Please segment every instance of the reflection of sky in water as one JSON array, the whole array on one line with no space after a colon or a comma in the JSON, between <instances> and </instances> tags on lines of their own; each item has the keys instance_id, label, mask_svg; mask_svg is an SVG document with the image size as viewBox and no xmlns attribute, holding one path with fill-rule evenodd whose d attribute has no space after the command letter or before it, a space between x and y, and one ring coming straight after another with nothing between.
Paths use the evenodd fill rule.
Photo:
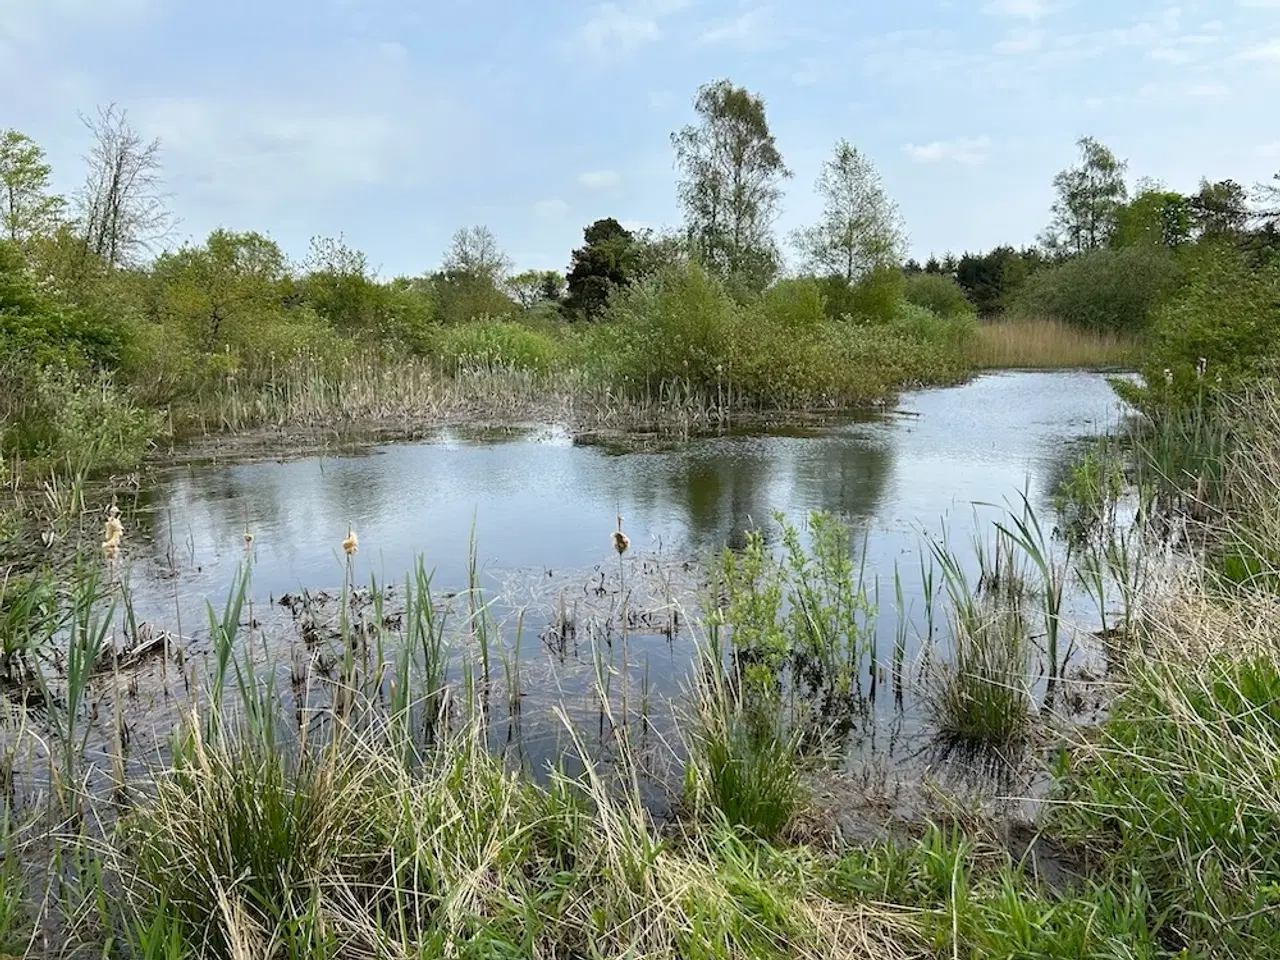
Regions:
<instances>
[{"instance_id":1,"label":"reflection of sky in water","mask_svg":"<svg viewBox=\"0 0 1280 960\"><path fill-rule=\"evenodd\" d=\"M638 552L657 550L670 559L696 558L742 540L743 532L781 510L797 520L812 509L834 511L852 520L870 584L879 579L882 615L876 636L883 662L895 640L894 569L901 569L906 608L921 631L925 601L920 580L921 533L934 537L945 527L954 546L967 547L977 530L988 531L1001 510L973 507L978 502L1014 507L1025 489L1045 524L1052 527L1052 487L1077 439L1115 427L1122 411L1104 377L1085 373L1011 373L983 377L965 386L907 394L895 413L797 436L728 437L699 440L668 451L617 455L572 443L556 430L502 443L475 443L447 434L435 442L388 446L363 455L174 470L142 498L140 519L154 539L150 561L134 557L133 578L138 608L164 622L172 619L175 591L184 599L184 623L199 622L206 597L219 605L244 555L243 532L254 532L253 594L260 600L305 588L335 588L342 583L341 543L350 521L361 536L355 580L401 581L419 554L437 571L435 586L444 589L464 587L473 528L481 565L495 584L504 571L582 571L600 564L617 571L609 540L620 512ZM675 692L689 653L636 638L653 673L655 692ZM539 623L526 624L526 659L540 657ZM176 579L159 576L173 555L179 572ZM908 657L921 652L913 635Z\"/></svg>"},{"instance_id":2,"label":"reflection of sky in water","mask_svg":"<svg viewBox=\"0 0 1280 960\"><path fill-rule=\"evenodd\" d=\"M385 447L369 455L182 469L163 479L147 504L160 558L171 548L183 568L200 565L200 573L183 572L183 593L220 594L243 556L242 534L247 525L255 533L255 591L259 596L341 582L340 544L350 521L361 535L356 578L400 579L420 553L438 572L438 585L465 586L468 542L474 530L484 568L583 568L609 558L609 535L620 512L635 545L681 556L717 549L780 509L797 518L810 509L836 510L870 531L869 560L916 551L916 529L936 532L944 515L952 533L966 533L974 502L1015 503L1024 488L1038 507L1048 510L1052 491L1046 488L1071 440L1114 425L1120 412L1105 379L1091 373L990 375L963 387L907 394L897 416L825 430L814 437L719 438L697 441L673 451L614 455L557 438L484 445L453 440Z\"/></svg>"}]
</instances>

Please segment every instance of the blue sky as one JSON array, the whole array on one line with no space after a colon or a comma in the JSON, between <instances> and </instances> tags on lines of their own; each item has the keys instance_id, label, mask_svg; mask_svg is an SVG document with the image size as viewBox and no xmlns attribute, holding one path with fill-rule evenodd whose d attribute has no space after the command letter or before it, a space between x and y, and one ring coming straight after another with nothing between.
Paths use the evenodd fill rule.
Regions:
<instances>
[{"instance_id":1,"label":"blue sky","mask_svg":"<svg viewBox=\"0 0 1280 960\"><path fill-rule=\"evenodd\" d=\"M816 217L813 180L836 138L846 137L874 159L905 218L914 255L1032 242L1046 221L1053 174L1073 160L1076 137L1095 135L1129 161L1131 180L1143 174L1189 191L1203 174L1252 184L1280 170L1280 0L1204 0L1176 5L1142 0L912 0L878 3L849 0L615 0L605 3L436 0L0 0L0 127L16 127L46 146L61 189L73 189L87 144L76 113L116 100L144 132L160 137L181 239L204 236L213 226L268 231L295 258L305 255L311 235L343 235L387 275L434 268L455 228L487 223L519 267L563 268L586 223L603 216L656 227L679 222L669 134L692 118L691 100L699 84L724 76L765 96L781 151L794 172L778 225L781 234Z\"/></svg>"}]
</instances>

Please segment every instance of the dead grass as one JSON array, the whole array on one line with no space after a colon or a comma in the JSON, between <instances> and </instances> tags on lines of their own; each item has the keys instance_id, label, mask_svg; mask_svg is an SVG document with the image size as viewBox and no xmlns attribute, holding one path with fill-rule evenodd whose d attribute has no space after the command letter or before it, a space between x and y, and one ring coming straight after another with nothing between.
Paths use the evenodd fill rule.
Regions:
<instances>
[{"instance_id":1,"label":"dead grass","mask_svg":"<svg viewBox=\"0 0 1280 960\"><path fill-rule=\"evenodd\" d=\"M1117 334L1085 330L1055 321L1026 319L1016 319L983 324L979 327L972 346L972 361L978 369L1022 368L1026 369L1125 368L1133 366L1140 344L1135 338Z\"/></svg>"}]
</instances>

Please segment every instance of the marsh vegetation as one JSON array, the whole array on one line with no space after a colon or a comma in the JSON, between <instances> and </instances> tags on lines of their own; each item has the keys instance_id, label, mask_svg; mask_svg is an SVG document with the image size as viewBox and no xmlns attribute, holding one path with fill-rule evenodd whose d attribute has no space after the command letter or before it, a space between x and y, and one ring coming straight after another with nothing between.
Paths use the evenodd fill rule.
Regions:
<instances>
[{"instance_id":1,"label":"marsh vegetation","mask_svg":"<svg viewBox=\"0 0 1280 960\"><path fill-rule=\"evenodd\" d=\"M460 229L437 270L387 280L341 240L318 239L298 263L263 233L220 231L177 248L167 244L160 144L143 141L116 107L92 118L86 185L71 204L54 195L41 149L14 130L0 138L0 483L0 954L137 958L468 957L1246 957L1280 952L1276 805L1280 500L1276 218L1228 180L1186 196L1146 182L1130 197L1123 163L1092 138L1056 181L1052 222L1040 247L905 262L905 229L869 158L841 139L816 184L823 216L792 239L803 268L788 274L773 227L789 172L759 97L724 80L699 90L692 123L674 135L685 224L679 233L630 232L612 218L591 223L566 272L516 272L486 227ZM416 436L440 428L425 445L241 467L181 465L192 441L252 433L276 455L305 437ZM1137 369L1113 383L1125 411L1100 422L1096 375L973 375L1009 367ZM571 440L642 432L669 447L618 456ZM530 426L538 438L491 445L462 428ZM511 557L496 584L487 550ZM481 518L477 490L502 507Z\"/></svg>"}]
</instances>

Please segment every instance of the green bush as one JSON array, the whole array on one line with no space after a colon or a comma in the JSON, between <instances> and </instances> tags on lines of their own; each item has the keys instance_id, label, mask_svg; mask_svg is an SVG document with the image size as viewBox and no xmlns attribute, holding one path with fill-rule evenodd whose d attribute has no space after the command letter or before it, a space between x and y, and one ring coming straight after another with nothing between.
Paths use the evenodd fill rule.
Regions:
<instances>
[{"instance_id":1,"label":"green bush","mask_svg":"<svg viewBox=\"0 0 1280 960\"><path fill-rule=\"evenodd\" d=\"M797 331L807 331L821 325L826 319L824 299L821 287L814 278L783 279L766 291L763 297L762 307L767 320L773 324Z\"/></svg>"},{"instance_id":2,"label":"green bush","mask_svg":"<svg viewBox=\"0 0 1280 960\"><path fill-rule=\"evenodd\" d=\"M923 344L928 344L948 351L962 349L977 331L977 318L972 309L949 314L942 314L908 301L903 301L898 305L891 323L892 328Z\"/></svg>"},{"instance_id":3,"label":"green bush","mask_svg":"<svg viewBox=\"0 0 1280 960\"><path fill-rule=\"evenodd\" d=\"M31 275L22 252L16 244L0 240L0 360L13 360L26 365L56 363L79 369L110 364L117 359L123 346L123 333L115 324L84 312L59 301L53 293L39 286Z\"/></svg>"},{"instance_id":4,"label":"green bush","mask_svg":"<svg viewBox=\"0 0 1280 960\"><path fill-rule=\"evenodd\" d=\"M74 471L90 472L111 468L130 469L143 459L152 437L160 430L161 414L142 409L105 374L95 375L78 374L67 368L50 365L16 376L0 374L0 386L7 387L7 404L20 404L9 413L7 428L0 432L0 449L39 459L66 461Z\"/></svg>"},{"instance_id":5,"label":"green bush","mask_svg":"<svg viewBox=\"0 0 1280 960\"><path fill-rule=\"evenodd\" d=\"M474 322L441 329L433 351L449 371L455 372L475 370L510 369L542 374L549 372L555 365L561 353L558 342L550 335L513 322Z\"/></svg>"},{"instance_id":6,"label":"green bush","mask_svg":"<svg viewBox=\"0 0 1280 960\"><path fill-rule=\"evenodd\" d=\"M615 350L614 367L624 382L641 385L683 381L697 388L712 386L723 380L740 309L722 284L695 261L685 266L668 269L655 277L620 291L604 312L605 323L614 327L613 333L595 339L598 346Z\"/></svg>"},{"instance_id":7,"label":"green bush","mask_svg":"<svg viewBox=\"0 0 1280 960\"><path fill-rule=\"evenodd\" d=\"M1142 391L1126 390L1126 396L1148 410L1167 404L1197 403L1214 394L1234 394L1273 370L1280 355L1280 258L1256 264L1236 249L1216 245L1196 252L1187 263L1188 280L1179 297L1163 305L1156 313L1147 360L1142 370L1146 386Z\"/></svg>"},{"instance_id":8,"label":"green bush","mask_svg":"<svg viewBox=\"0 0 1280 960\"><path fill-rule=\"evenodd\" d=\"M957 281L950 277L939 274L920 273L906 278L905 282L904 299L909 303L929 310L940 317L948 318L974 315L976 310Z\"/></svg>"},{"instance_id":9,"label":"green bush","mask_svg":"<svg viewBox=\"0 0 1280 960\"><path fill-rule=\"evenodd\" d=\"M1118 250L1101 250L1082 255L1036 273L1028 280L1014 300L1013 311L1026 317L1058 321L1096 330L1135 333L1147 328L1157 307L1177 293L1182 280L1182 270L1175 254L1164 248L1135 247Z\"/></svg>"}]
</instances>

